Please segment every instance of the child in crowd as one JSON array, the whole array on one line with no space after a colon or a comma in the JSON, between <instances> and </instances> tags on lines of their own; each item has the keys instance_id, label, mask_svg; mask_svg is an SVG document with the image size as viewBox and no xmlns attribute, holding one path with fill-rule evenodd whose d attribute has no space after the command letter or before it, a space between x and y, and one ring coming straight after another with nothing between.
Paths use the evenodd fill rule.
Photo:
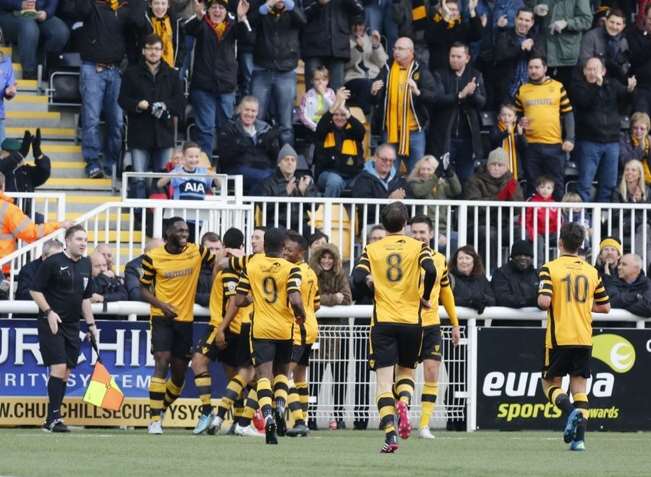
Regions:
<instances>
[{"instance_id":1,"label":"child in crowd","mask_svg":"<svg viewBox=\"0 0 651 477\"><path fill-rule=\"evenodd\" d=\"M407 179L412 189L415 199L442 200L454 199L462 193L462 186L454 170L449 163L449 153L442 157L441 164L434 156L426 155L417 162ZM438 233L437 248L444 251L450 235L456 236L456 232L447 233L448 215L448 206L428 206L427 214L434 224L434 228ZM453 243L451 249L456 250L456 243ZM437 218L437 208L438 210L438 221Z\"/></svg>"},{"instance_id":2,"label":"child in crowd","mask_svg":"<svg viewBox=\"0 0 651 477\"><path fill-rule=\"evenodd\" d=\"M313 87L306 92L301 101L298 113L299 118L302 124L311 131L315 133L318 122L321 118L332 106L335 103L336 97L334 90L328 87L329 79L329 74L328 69L322 66L314 70L312 81Z\"/></svg>"},{"instance_id":3,"label":"child in crowd","mask_svg":"<svg viewBox=\"0 0 651 477\"><path fill-rule=\"evenodd\" d=\"M528 207L525 213L525 224L526 238L534 242L537 252L536 263L543 263L549 260L552 256L551 250L547 257L544 252L546 243L551 247L556 246L557 240L557 235L560 225L560 212L558 208L538 208ZM542 175L536 181L536 191L532 197L527 200L531 202L540 202L553 203L554 179L548 176ZM546 240L546 235L548 235L548 243Z\"/></svg>"},{"instance_id":4,"label":"child in crowd","mask_svg":"<svg viewBox=\"0 0 651 477\"><path fill-rule=\"evenodd\" d=\"M15 75L12 66L12 60L10 56L4 55L4 53L0 52L0 90L2 94L0 98L0 143L1 145L5 138L5 111L4 100L10 100L14 98L17 92Z\"/></svg>"},{"instance_id":5,"label":"child in crowd","mask_svg":"<svg viewBox=\"0 0 651 477\"><path fill-rule=\"evenodd\" d=\"M586 229L586 238L581 247L583 253L589 254L591 246L590 240L592 223L591 210L587 208L577 207L579 208L561 208L561 218L562 224L572 222L580 223ZM579 203L583 202L580 195L576 192L566 192L561 201L565 203Z\"/></svg>"},{"instance_id":6,"label":"child in crowd","mask_svg":"<svg viewBox=\"0 0 651 477\"><path fill-rule=\"evenodd\" d=\"M510 103L506 103L501 105L498 117L498 124L491 129L489 135L491 146L491 150L500 147L504 149L509 160L509 170L512 174L514 179L517 181L524 177L521 166L521 162L527 145L527 141L524 132L522 123L517 121L517 113L514 105Z\"/></svg>"}]
</instances>

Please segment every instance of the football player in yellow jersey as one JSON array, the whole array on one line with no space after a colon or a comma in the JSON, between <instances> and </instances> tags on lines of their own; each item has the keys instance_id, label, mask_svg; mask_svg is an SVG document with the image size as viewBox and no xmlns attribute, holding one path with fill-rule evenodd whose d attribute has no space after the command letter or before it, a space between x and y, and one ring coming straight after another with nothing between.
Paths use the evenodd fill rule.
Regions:
<instances>
[{"instance_id":1,"label":"football player in yellow jersey","mask_svg":"<svg viewBox=\"0 0 651 477\"><path fill-rule=\"evenodd\" d=\"M397 364L395 375L397 382L413 380L414 370L419 359L422 337L422 308L431 308L430 297L436 278L436 273L430 249L420 242L402 233L408 218L408 210L402 202L393 202L382 209L381 220L388 234L385 238L365 247L363 254L353 273L354 286L360 287L366 284L374 288L374 308L370 338L370 348L369 365L376 372L377 390L377 402L382 427L385 431L385 443L380 452L389 453L397 452L398 446L394 414L398 411L400 436L404 439L408 438L411 431L407 406L404 399L395 400L393 393L394 368ZM424 270L424 289L421 296L421 270ZM404 395L413 394L413 390L404 389L408 385L403 385Z\"/></svg>"},{"instance_id":2,"label":"football player in yellow jersey","mask_svg":"<svg viewBox=\"0 0 651 477\"><path fill-rule=\"evenodd\" d=\"M305 321L305 313L300 292L301 276L300 269L282 258L287 233L285 229L271 228L266 231L264 245L265 255L259 254L247 257L233 257L227 262L231 268L242 273L238 287L237 304L245 303L250 292L253 299L254 313L252 318L251 339L252 354L257 378L257 393L261 410L265 421L265 434L267 444L277 444L276 429L282 430L284 423L284 411L287 398L288 384L287 374L291 357L294 325ZM272 406L273 399L276 405L275 412ZM271 392L273 381L275 392Z\"/></svg>"},{"instance_id":3,"label":"football player in yellow jersey","mask_svg":"<svg viewBox=\"0 0 651 477\"><path fill-rule=\"evenodd\" d=\"M142 264L143 274L140 280L142 298L151 305L151 336L155 367L149 386L151 422L147 431L151 434L161 434L164 412L176 399L181 393L191 355L193 311L197 286L202 263L212 264L214 256L209 250L188 242L189 230L186 222L181 217L175 217L168 220L165 230L165 244L146 253L143 258ZM166 381L167 374L171 369L171 378Z\"/></svg>"},{"instance_id":4,"label":"football player in yellow jersey","mask_svg":"<svg viewBox=\"0 0 651 477\"><path fill-rule=\"evenodd\" d=\"M202 412L193 433L200 434L208 429L213 420L211 400L211 391L212 381L209 369L209 363L219 358L224 365L226 376L230 378L241 365L250 363L250 356L238 355L240 336L238 328L238 333L228 334L227 342L225 348L219 346L218 335L223 336L221 326L228 309L234 302L239 275L227 269L219 271L215 274L210 294L209 306L210 310L210 323L206 335L195 347L191 365L195 376L195 383L202 405ZM243 250L244 237L240 229L231 228L224 233L223 241L226 250L239 249ZM219 408L218 414L223 409ZM236 314L239 309L235 308ZM246 338L248 346L248 336Z\"/></svg>"},{"instance_id":5,"label":"football player in yellow jersey","mask_svg":"<svg viewBox=\"0 0 651 477\"><path fill-rule=\"evenodd\" d=\"M451 339L455 347L459 344L460 336L460 331L453 294L448 276L445 255L432 251L433 259L436 270L436 280L430 298L432 304L431 308L423 310L423 339L420 360L423 364L424 383L421 398L421 414L419 426L419 438L434 439L429 428L429 424L438 395L438 379L441 360L441 348L442 342L438 309L439 300L443 305L452 325ZM411 228L411 237L429 246L433 238L433 226L430 218L424 215L420 215L412 218L410 222Z\"/></svg>"},{"instance_id":6,"label":"football player in yellow jersey","mask_svg":"<svg viewBox=\"0 0 651 477\"><path fill-rule=\"evenodd\" d=\"M306 315L305 322L294 328L293 347L289 371L293 383L289 389L288 407L294 421L294 427L287 430L286 434L291 437L302 436L307 436L306 416L309 398L307 375L312 345L316 342L318 335L318 328L316 313L320 306L320 298L317 275L304 260L308 246L305 238L297 232L289 230L285 246L285 258L300 268L302 280L301 285L301 294Z\"/></svg>"},{"instance_id":7,"label":"football player in yellow jersey","mask_svg":"<svg viewBox=\"0 0 651 477\"><path fill-rule=\"evenodd\" d=\"M576 255L584 240L585 230L579 223L566 223L560 230L559 248L561 253L560 257L543 265L539 273L540 281L538 299L538 306L547 312L547 326L545 344L545 355L542 379L543 390L549 401L562 410L567 417L564 433L564 441L571 444L570 449L580 451L585 449L584 441L588 415L587 380L591 376L590 365L592 346L592 312L601 313L608 313L610 309L609 299L597 270L592 266ZM562 376L570 374L570 389L573 399L571 404L568 394L561 389Z\"/></svg>"},{"instance_id":8,"label":"football player in yellow jersey","mask_svg":"<svg viewBox=\"0 0 651 477\"><path fill-rule=\"evenodd\" d=\"M251 326L250 315L254 312L252 303L239 303L246 306L238 307L234 300L230 300L222 321L217 328L215 341L218 346L227 350L219 358L224 363L230 363L231 372L226 374L229 378L224 396L220 400L217 413L208 430L212 435L220 429L229 408L234 407L234 424L231 428L233 434L252 437L260 437L264 435L257 431L250 423L257 407L257 393L255 389L249 389L246 408L242 410L241 415L237 413L237 401L243 398L243 394L256 375L251 358L250 341L250 332ZM251 237L251 241L253 254L264 252L264 227L256 227Z\"/></svg>"}]
</instances>

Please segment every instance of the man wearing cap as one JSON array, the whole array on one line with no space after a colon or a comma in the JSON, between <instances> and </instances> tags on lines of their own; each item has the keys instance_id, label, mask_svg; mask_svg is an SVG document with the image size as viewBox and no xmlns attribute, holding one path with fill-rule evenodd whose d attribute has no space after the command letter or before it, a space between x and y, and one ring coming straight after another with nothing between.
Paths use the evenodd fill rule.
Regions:
<instances>
[{"instance_id":1,"label":"man wearing cap","mask_svg":"<svg viewBox=\"0 0 651 477\"><path fill-rule=\"evenodd\" d=\"M275 197L315 197L319 195L311 176L306 174L298 177L295 174L297 168L298 156L296 152L291 145L285 144L280 150L277 157L277 167L273 175L262 182L257 189L255 195ZM297 230L299 221L298 204L294 204L291 208L291 223L287 224L287 206L278 207L278 225ZM267 225L274 225L276 208L272 205L267 207Z\"/></svg>"},{"instance_id":2,"label":"man wearing cap","mask_svg":"<svg viewBox=\"0 0 651 477\"><path fill-rule=\"evenodd\" d=\"M509 261L501 267L496 270L492 276L491 284L496 300L496 306L502 306L512 308L535 307L539 283L538 274L533 265L533 248L531 242L524 240L518 240L513 243ZM522 325L526 326L527 322L506 321L499 323L507 326Z\"/></svg>"},{"instance_id":3,"label":"man wearing cap","mask_svg":"<svg viewBox=\"0 0 651 477\"><path fill-rule=\"evenodd\" d=\"M503 148L498 148L490 152L485 168L481 169L471 177L464 186L464 199L468 200L495 201L524 201L520 185L513 177L509 169L509 160ZM493 206L490 210L490 222L486 223L486 214L484 208L479 206L478 221L478 233L476 238L479 253L485 261L486 268L492 271L496 268L497 248L497 235L498 227L502 227L503 243L508 235L507 215L503 213L501 225L499 221L498 208ZM488 247L491 251L490 262L486 262L486 243L485 238L487 233L490 233L490 241ZM469 214L470 221L474 220L475 214ZM474 227L471 223L467 229L474 231Z\"/></svg>"},{"instance_id":4,"label":"man wearing cap","mask_svg":"<svg viewBox=\"0 0 651 477\"><path fill-rule=\"evenodd\" d=\"M621 244L615 237L608 237L600 242L599 251L595 266L606 286L609 279L617 277L617 268L623 253L623 249Z\"/></svg>"}]
</instances>

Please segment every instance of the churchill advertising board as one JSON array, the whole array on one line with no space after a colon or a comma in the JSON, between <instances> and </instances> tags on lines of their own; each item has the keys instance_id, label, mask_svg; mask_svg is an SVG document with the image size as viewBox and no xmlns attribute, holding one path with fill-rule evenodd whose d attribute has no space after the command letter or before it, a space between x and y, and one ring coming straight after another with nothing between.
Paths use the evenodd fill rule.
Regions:
<instances>
[{"instance_id":1,"label":"churchill advertising board","mask_svg":"<svg viewBox=\"0 0 651 477\"><path fill-rule=\"evenodd\" d=\"M148 388L154 364L150 346L149 322L109 321L97 321L100 335L99 348L103 362L125 395L125 401L120 411L104 410L85 403L81 399L88 384L97 357L87 340L83 341L77 367L71 373L61 414L69 425L103 425L146 426L149 420ZM36 319L1 319L0 324L0 426L15 425L40 425L45 421L48 374L39 350ZM182 394L165 416L166 427L194 427L200 412L200 406L193 380L193 371L189 368ZM225 384L222 366L212 363L211 370L213 381L213 396L222 396ZM195 342L206 333L207 323L194 323ZM81 337L86 336L82 330Z\"/></svg>"},{"instance_id":2,"label":"churchill advertising board","mask_svg":"<svg viewBox=\"0 0 651 477\"><path fill-rule=\"evenodd\" d=\"M564 423L560 410L547 401L543 393L540 381L544 355L544 328L478 328L477 425L479 429L522 430L527 429L560 429ZM651 329L595 329L593 337L593 348L591 365L592 377L588 380L589 416L589 430L607 430L630 431L651 429L651 405L648 397L651 390L649 375L651 368ZM563 378L563 388L568 389L569 377Z\"/></svg>"}]
</instances>

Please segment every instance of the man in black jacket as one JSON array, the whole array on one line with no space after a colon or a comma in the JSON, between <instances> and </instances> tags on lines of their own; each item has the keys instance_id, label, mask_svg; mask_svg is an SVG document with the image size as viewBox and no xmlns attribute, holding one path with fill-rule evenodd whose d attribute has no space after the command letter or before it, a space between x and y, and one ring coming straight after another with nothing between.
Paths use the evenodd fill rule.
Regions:
<instances>
[{"instance_id":1,"label":"man in black jacket","mask_svg":"<svg viewBox=\"0 0 651 477\"><path fill-rule=\"evenodd\" d=\"M495 271L492 277L491 284L497 306L502 306L512 308L532 307L537 306L537 295L539 283L538 273L533 265L533 248L531 242L524 240L517 240L512 244L510 260ZM519 325L526 326L527 322L502 321L498 324L495 320L493 324L509 326Z\"/></svg>"},{"instance_id":2,"label":"man in black jacket","mask_svg":"<svg viewBox=\"0 0 651 477\"><path fill-rule=\"evenodd\" d=\"M411 39L403 37L397 40L394 46L393 60L382 68L372 84L371 93L376 104L381 105L380 123L387 143L396 146L398 157L407 163L408 171L412 170L415 163L422 158L425 153L426 139L425 134L429 121L428 110L434 100L437 93L437 87L430 72L415 60L414 45ZM399 112L401 108L406 111L407 120L400 116Z\"/></svg>"},{"instance_id":3,"label":"man in black jacket","mask_svg":"<svg viewBox=\"0 0 651 477\"><path fill-rule=\"evenodd\" d=\"M315 197L320 196L311 176L307 175L296 176L298 154L289 144L285 144L278 153L276 170L274 174L258 185L253 195L276 197ZM279 204L268 204L267 209L267 226L274 224L276 212L278 216L278 225L293 229L298 230L300 220L305 221L305 217L299 217L299 204L291 204L290 223L287 223L287 206ZM308 207L304 207L304 212L306 215Z\"/></svg>"},{"instance_id":4,"label":"man in black jacket","mask_svg":"<svg viewBox=\"0 0 651 477\"><path fill-rule=\"evenodd\" d=\"M376 149L374 158L366 162L363 171L353 179L350 185L357 198L367 198L400 200L412 198L413 196L409 183L398 172L397 158L395 150L392 145L382 144ZM376 216L376 206L370 204L367 209L367 223L371 224L379 222ZM358 208L361 215L363 207Z\"/></svg>"},{"instance_id":5,"label":"man in black jacket","mask_svg":"<svg viewBox=\"0 0 651 477\"><path fill-rule=\"evenodd\" d=\"M305 74L306 84L311 80L313 71L320 66L326 66L330 73L330 85L335 91L344 84L344 65L350 58L350 24L353 17L364 15L364 8L360 0L304 0L305 15L307 19L307 23L303 30L302 41L302 52L305 63Z\"/></svg>"},{"instance_id":6,"label":"man in black jacket","mask_svg":"<svg viewBox=\"0 0 651 477\"><path fill-rule=\"evenodd\" d=\"M129 301L142 301L140 289L140 278L142 275L142 260L145 254L154 248L164 245L164 241L160 239L155 238L149 240L146 245L143 254L131 260L125 265L124 276L125 286L127 290Z\"/></svg>"},{"instance_id":7,"label":"man in black jacket","mask_svg":"<svg viewBox=\"0 0 651 477\"><path fill-rule=\"evenodd\" d=\"M646 3L644 10L644 25L640 28L634 25L627 31L627 39L630 50L631 72L637 79L638 85L635 96L633 111L651 114L651 3Z\"/></svg>"},{"instance_id":8,"label":"man in black jacket","mask_svg":"<svg viewBox=\"0 0 651 477\"><path fill-rule=\"evenodd\" d=\"M32 261L21 268L17 279L18 283L15 295L15 300L32 300L30 293L41 265L49 257L63 251L63 245L58 239L49 239L43 244L41 257Z\"/></svg>"},{"instance_id":9,"label":"man in black jacket","mask_svg":"<svg viewBox=\"0 0 651 477\"><path fill-rule=\"evenodd\" d=\"M101 178L106 174L111 175L113 166L117 164L122 150L123 113L118 103L121 80L120 65L125 55L125 44L126 32L129 27L140 22L144 16L145 2L136 2L128 3L122 0L65 0L74 3L74 11L83 22L80 45L82 64L80 71L80 93L82 98L81 115L82 139L82 152L86 165L86 174L92 178ZM100 118L102 114L106 123L106 150L102 152L103 146L100 129ZM99 157L103 154L101 165Z\"/></svg>"},{"instance_id":10,"label":"man in black jacket","mask_svg":"<svg viewBox=\"0 0 651 477\"><path fill-rule=\"evenodd\" d=\"M482 153L480 133L480 118L481 110L486 102L486 93L483 78L480 72L470 66L470 53L468 45L461 43L454 43L451 47L449 53L449 66L436 72L435 79L442 87L442 93L436 96L434 103L438 113L435 115L430 133L434 154L440 156L450 151L450 159L462 184L474 173L474 161L482 158Z\"/></svg>"},{"instance_id":11,"label":"man in black jacket","mask_svg":"<svg viewBox=\"0 0 651 477\"><path fill-rule=\"evenodd\" d=\"M605 282L612 307L625 309L635 315L646 318L651 317L651 280L646 276L642 270L642 260L638 255L632 254L626 254L622 258L618 266L618 279Z\"/></svg>"},{"instance_id":12,"label":"man in black jacket","mask_svg":"<svg viewBox=\"0 0 651 477\"><path fill-rule=\"evenodd\" d=\"M592 202L592 182L597 177L597 187L596 202L610 202L617 185L619 157L620 118L618 112L618 106L625 97L635 89L636 81L634 77L628 79L628 88L621 84L617 79L607 77L602 58L592 57L584 64L582 77L575 80L572 89L572 94L576 118L576 129L577 147L575 158L579 164L579 182L577 190L584 202Z\"/></svg>"},{"instance_id":13,"label":"man in black jacket","mask_svg":"<svg viewBox=\"0 0 651 477\"><path fill-rule=\"evenodd\" d=\"M220 165L222 172L233 175L243 175L244 194L248 194L254 186L272 175L276 164L275 160L279 149L279 134L277 128L271 126L267 123L258 119L259 101L255 96L245 96L241 101L238 107L238 117L229 122L220 130L218 138L220 149Z\"/></svg>"},{"instance_id":14,"label":"man in black jacket","mask_svg":"<svg viewBox=\"0 0 651 477\"><path fill-rule=\"evenodd\" d=\"M366 132L363 124L352 115L350 110L346 108L346 96L351 93L343 87L338 90L335 102L328 112L324 114L318 122L315 137L316 141L315 146L314 160L318 176L317 182L326 197L340 197L346 185L361 171L364 161L364 152L363 143Z\"/></svg>"},{"instance_id":15,"label":"man in black jacket","mask_svg":"<svg viewBox=\"0 0 651 477\"><path fill-rule=\"evenodd\" d=\"M252 79L252 93L259 101L259 118L266 121L268 112L273 111L275 122L280 128L282 144L293 143L292 111L296 94L296 69L300 54L299 34L301 29L306 22L305 17L299 5L295 4L294 0L269 0L262 3L251 12L251 23L255 31L254 64Z\"/></svg>"},{"instance_id":16,"label":"man in black jacket","mask_svg":"<svg viewBox=\"0 0 651 477\"><path fill-rule=\"evenodd\" d=\"M127 69L123 77L118 103L126 113L128 118L127 143L131 153L134 172L163 172L172 155L174 144L174 119L183 115L185 107L183 86L177 72L162 60L163 46L161 39L155 33L144 38L143 61ZM136 178L131 185L133 189L132 197L143 199L148 197L144 178Z\"/></svg>"},{"instance_id":17,"label":"man in black jacket","mask_svg":"<svg viewBox=\"0 0 651 477\"><path fill-rule=\"evenodd\" d=\"M93 292L90 299L91 303L105 303L119 301L124 301L128 300L128 293L122 279L114 275L110 276L106 273L108 269L106 258L99 252L95 252L90 256L92 268L92 272Z\"/></svg>"},{"instance_id":18,"label":"man in black jacket","mask_svg":"<svg viewBox=\"0 0 651 477\"><path fill-rule=\"evenodd\" d=\"M194 65L190 86L190 100L195 115L196 129L195 139L207 157L212 157L215 128L220 129L233 116L237 83L238 64L236 57L236 40L246 38L249 33L246 25L249 6L247 0L240 0L237 7L237 20L227 11L229 0L208 0L206 4L195 2L195 14L185 25L186 32L195 38Z\"/></svg>"},{"instance_id":19,"label":"man in black jacket","mask_svg":"<svg viewBox=\"0 0 651 477\"><path fill-rule=\"evenodd\" d=\"M495 65L495 104L498 105L506 101L512 101L520 85L528 81L528 58L533 54L539 55L544 53L544 44L535 37L533 29L534 23L534 12L527 8L520 8L517 13L515 19L515 26L511 28L498 28L495 39L495 46L493 50Z\"/></svg>"}]
</instances>

